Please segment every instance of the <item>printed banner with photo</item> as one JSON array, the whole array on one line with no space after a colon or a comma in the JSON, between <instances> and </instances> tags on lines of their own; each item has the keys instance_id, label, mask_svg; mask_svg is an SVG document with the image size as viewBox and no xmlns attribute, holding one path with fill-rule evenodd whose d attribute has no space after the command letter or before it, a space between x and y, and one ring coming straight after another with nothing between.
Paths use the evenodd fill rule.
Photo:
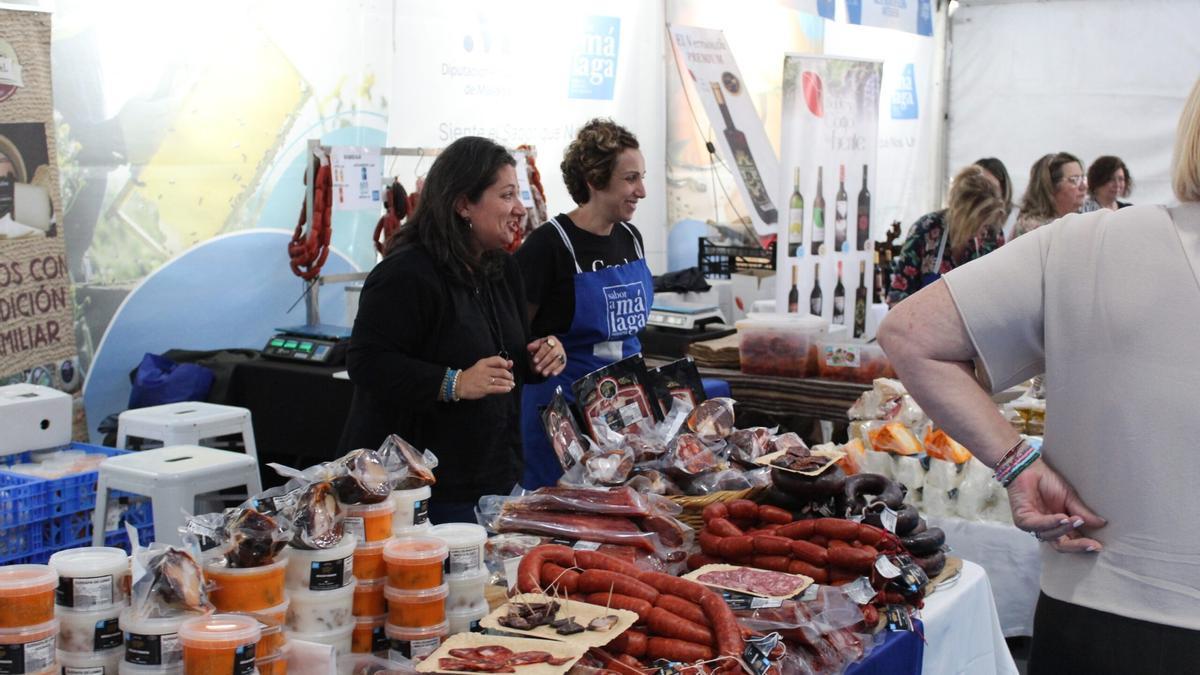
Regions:
<instances>
[{"instance_id":1,"label":"printed banner with photo","mask_svg":"<svg viewBox=\"0 0 1200 675\"><path fill-rule=\"evenodd\" d=\"M71 390L78 384L73 315L74 305L63 242L59 235L58 216L62 211L55 141L50 61L51 15L45 12L0 9L0 383L24 381Z\"/></svg>"},{"instance_id":2,"label":"printed banner with photo","mask_svg":"<svg viewBox=\"0 0 1200 675\"><path fill-rule=\"evenodd\" d=\"M778 309L796 313L802 309L846 327L850 336L859 337L865 332L866 309L871 303L873 277L872 204L878 130L878 112L882 66L881 62L789 54L784 59L782 124L782 179L779 190L788 194L785 228L781 228L776 267L780 274L790 273L790 277L780 277L775 289Z\"/></svg>"},{"instance_id":3,"label":"printed banner with photo","mask_svg":"<svg viewBox=\"0 0 1200 675\"><path fill-rule=\"evenodd\" d=\"M749 217L760 240L767 240L778 231L781 204L775 189L778 184L778 158L768 140L761 117L756 109L722 31L688 26L670 25L673 51L681 69L689 75L696 96L704 105L720 157L729 164L744 201L751 206L750 212L740 215Z\"/></svg>"},{"instance_id":4,"label":"printed banner with photo","mask_svg":"<svg viewBox=\"0 0 1200 675\"><path fill-rule=\"evenodd\" d=\"M904 31L924 36L933 36L933 13L932 0L846 0L847 19L849 23Z\"/></svg>"}]
</instances>

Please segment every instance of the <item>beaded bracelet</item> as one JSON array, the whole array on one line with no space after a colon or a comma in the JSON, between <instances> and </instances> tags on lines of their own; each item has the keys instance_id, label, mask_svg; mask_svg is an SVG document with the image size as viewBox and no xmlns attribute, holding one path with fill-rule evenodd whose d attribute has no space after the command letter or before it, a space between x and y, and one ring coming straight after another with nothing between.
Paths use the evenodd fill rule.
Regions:
<instances>
[{"instance_id":1,"label":"beaded bracelet","mask_svg":"<svg viewBox=\"0 0 1200 675\"><path fill-rule=\"evenodd\" d=\"M451 377L450 392L450 400L457 403L460 399L457 387L459 376L462 371L460 370L454 370Z\"/></svg>"},{"instance_id":2,"label":"beaded bracelet","mask_svg":"<svg viewBox=\"0 0 1200 675\"><path fill-rule=\"evenodd\" d=\"M1040 450L1023 438L1019 443L1007 453L996 466L994 477L1002 486L1007 488L1023 470L1027 468L1041 456Z\"/></svg>"},{"instance_id":3,"label":"beaded bracelet","mask_svg":"<svg viewBox=\"0 0 1200 675\"><path fill-rule=\"evenodd\" d=\"M443 401L449 401L449 386L452 370L453 369L447 368L444 373L437 395L438 400Z\"/></svg>"}]
</instances>

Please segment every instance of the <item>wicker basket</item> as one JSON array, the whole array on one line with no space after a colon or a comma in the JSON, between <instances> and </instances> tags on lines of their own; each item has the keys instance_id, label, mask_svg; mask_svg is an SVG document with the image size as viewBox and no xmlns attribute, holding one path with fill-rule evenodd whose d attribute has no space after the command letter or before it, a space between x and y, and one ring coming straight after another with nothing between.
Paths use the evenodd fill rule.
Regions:
<instances>
[{"instance_id":1,"label":"wicker basket","mask_svg":"<svg viewBox=\"0 0 1200 675\"><path fill-rule=\"evenodd\" d=\"M754 500L767 489L763 487L754 487L742 490L719 491L704 495L691 495L669 496L671 500L682 507L682 511L676 518L698 531L703 527L702 511L707 505L718 502L726 502L738 499L747 499Z\"/></svg>"}]
</instances>

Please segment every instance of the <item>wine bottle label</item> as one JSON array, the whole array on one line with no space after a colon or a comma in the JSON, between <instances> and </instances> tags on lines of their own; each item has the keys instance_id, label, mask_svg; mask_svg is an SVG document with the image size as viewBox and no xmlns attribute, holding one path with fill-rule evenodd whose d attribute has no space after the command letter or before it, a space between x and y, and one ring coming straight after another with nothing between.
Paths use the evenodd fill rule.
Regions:
<instances>
[{"instance_id":1,"label":"wine bottle label","mask_svg":"<svg viewBox=\"0 0 1200 675\"><path fill-rule=\"evenodd\" d=\"M814 315L820 316L822 313L822 301L820 297L810 299L810 313Z\"/></svg>"}]
</instances>

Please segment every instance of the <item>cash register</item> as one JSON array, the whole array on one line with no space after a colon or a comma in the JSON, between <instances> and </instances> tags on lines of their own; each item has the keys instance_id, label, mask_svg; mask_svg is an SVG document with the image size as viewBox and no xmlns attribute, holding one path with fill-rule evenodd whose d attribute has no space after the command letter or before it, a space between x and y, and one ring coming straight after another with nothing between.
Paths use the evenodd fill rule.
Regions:
<instances>
[{"instance_id":1,"label":"cash register","mask_svg":"<svg viewBox=\"0 0 1200 675\"><path fill-rule=\"evenodd\" d=\"M687 302L669 298L660 299L656 297L650 311L647 326L639 336L643 352L649 355L676 358L686 355L690 343L720 338L735 333L735 328L726 324L724 316L717 305Z\"/></svg>"}]
</instances>

